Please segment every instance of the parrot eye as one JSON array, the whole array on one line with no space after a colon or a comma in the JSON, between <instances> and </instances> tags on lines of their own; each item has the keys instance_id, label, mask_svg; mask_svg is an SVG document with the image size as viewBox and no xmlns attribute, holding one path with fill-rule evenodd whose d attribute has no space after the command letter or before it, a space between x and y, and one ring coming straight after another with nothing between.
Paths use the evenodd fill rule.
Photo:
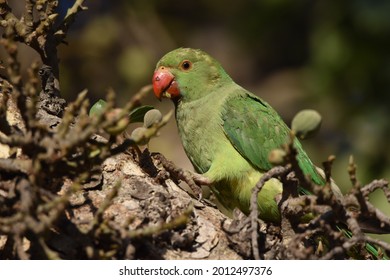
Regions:
<instances>
[{"instance_id":1,"label":"parrot eye","mask_svg":"<svg viewBox=\"0 0 390 280\"><path fill-rule=\"evenodd\" d=\"M192 67L192 62L189 61L189 60L185 60L181 62L180 67L183 70L187 71L191 69Z\"/></svg>"}]
</instances>

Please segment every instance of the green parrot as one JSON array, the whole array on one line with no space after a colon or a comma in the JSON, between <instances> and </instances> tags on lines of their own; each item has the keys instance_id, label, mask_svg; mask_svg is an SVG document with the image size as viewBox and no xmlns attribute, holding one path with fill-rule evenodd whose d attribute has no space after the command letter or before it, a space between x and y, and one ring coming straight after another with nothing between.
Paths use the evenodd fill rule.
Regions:
<instances>
[{"instance_id":1,"label":"green parrot","mask_svg":"<svg viewBox=\"0 0 390 280\"><path fill-rule=\"evenodd\" d=\"M171 99L175 103L177 125L184 149L196 171L209 180L212 190L220 204L230 213L236 206L245 213L249 213L251 190L259 180L264 173L273 167L268 158L270 152L289 142L290 136L290 130L278 114L269 104L237 84L232 79L216 60L203 51L187 48L180 48L166 54L158 63L153 78L153 89L157 98L166 97ZM259 217L265 221L277 222L281 219L277 204L277 197L282 193L282 183L276 179L271 179L265 184L258 197ZM323 185L326 181L304 151L298 139L294 139L294 145L297 151L297 160L305 175L309 176L316 184ZM335 185L332 189L338 197L343 195Z\"/></svg>"}]
</instances>

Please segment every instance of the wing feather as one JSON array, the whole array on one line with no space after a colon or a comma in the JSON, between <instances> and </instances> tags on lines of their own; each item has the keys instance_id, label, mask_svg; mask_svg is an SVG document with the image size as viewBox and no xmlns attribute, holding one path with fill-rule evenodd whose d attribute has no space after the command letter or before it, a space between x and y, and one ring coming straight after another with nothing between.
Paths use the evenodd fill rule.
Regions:
<instances>
[{"instance_id":1,"label":"wing feather","mask_svg":"<svg viewBox=\"0 0 390 280\"><path fill-rule=\"evenodd\" d=\"M289 141L290 130L275 110L270 105L259 98L247 92L243 94L235 95L227 99L221 116L223 121L223 127L226 135L236 150L256 168L262 171L266 171L273 167L268 159L269 153L276 148L280 148ZM302 148L300 142L296 139L294 144L298 153L298 161L300 166L305 174L311 176L312 180L318 184L323 184L324 180L318 173L316 169Z\"/></svg>"}]
</instances>

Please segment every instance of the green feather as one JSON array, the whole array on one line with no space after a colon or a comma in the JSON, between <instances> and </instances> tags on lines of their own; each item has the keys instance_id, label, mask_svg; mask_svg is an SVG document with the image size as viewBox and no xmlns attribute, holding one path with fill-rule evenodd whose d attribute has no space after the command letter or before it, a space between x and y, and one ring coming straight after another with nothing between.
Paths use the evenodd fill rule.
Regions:
<instances>
[{"instance_id":1,"label":"green feather","mask_svg":"<svg viewBox=\"0 0 390 280\"><path fill-rule=\"evenodd\" d=\"M290 134L290 130L273 108L259 98L241 89L241 94L235 95L227 100L224 105L224 110L222 115L224 131L233 145L239 152L246 159L259 170L264 171L269 170L272 166L268 159L269 153L273 150L282 147L289 142ZM320 184L324 184L324 180L317 171L315 167L304 151L298 139L295 139L294 144L297 151L297 160L304 174L310 176L315 183Z\"/></svg>"}]
</instances>

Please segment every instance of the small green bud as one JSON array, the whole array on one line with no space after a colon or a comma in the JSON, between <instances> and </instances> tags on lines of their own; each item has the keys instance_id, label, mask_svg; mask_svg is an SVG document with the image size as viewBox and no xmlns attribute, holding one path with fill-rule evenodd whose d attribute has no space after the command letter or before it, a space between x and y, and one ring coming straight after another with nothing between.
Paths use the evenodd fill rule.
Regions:
<instances>
[{"instance_id":1,"label":"small green bud","mask_svg":"<svg viewBox=\"0 0 390 280\"><path fill-rule=\"evenodd\" d=\"M286 155L286 153L284 150L280 149L274 149L269 153L268 158L269 162L274 165L280 165L284 164L285 160L284 159Z\"/></svg>"},{"instance_id":2,"label":"small green bud","mask_svg":"<svg viewBox=\"0 0 390 280\"><path fill-rule=\"evenodd\" d=\"M131 123L142 122L144 118L145 115L148 111L153 109L153 107L148 105L144 105L146 106L141 106L136 108L131 111L129 115L130 117L130 121Z\"/></svg>"},{"instance_id":3,"label":"small green bud","mask_svg":"<svg viewBox=\"0 0 390 280\"><path fill-rule=\"evenodd\" d=\"M126 129L129 124L129 119L128 117L124 117L120 119L119 119L112 125L105 128L105 130L108 134L113 135L117 135L121 133ZM121 113L121 109L113 109L108 112L106 112L106 119L110 121L114 121L119 117Z\"/></svg>"},{"instance_id":4,"label":"small green bud","mask_svg":"<svg viewBox=\"0 0 390 280\"><path fill-rule=\"evenodd\" d=\"M117 135L123 132L127 127L129 123L129 121L127 118L123 118L119 120L116 125L108 127L104 130L109 134L112 135Z\"/></svg>"},{"instance_id":5,"label":"small green bud","mask_svg":"<svg viewBox=\"0 0 390 280\"><path fill-rule=\"evenodd\" d=\"M162 119L162 115L160 111L156 109L152 109L145 113L144 118L144 127L148 128L155 124L160 122Z\"/></svg>"},{"instance_id":6,"label":"small green bud","mask_svg":"<svg viewBox=\"0 0 390 280\"><path fill-rule=\"evenodd\" d=\"M105 111L105 107L107 106L107 102L101 99L99 99L91 108L89 112L89 116L92 117L101 114Z\"/></svg>"},{"instance_id":7,"label":"small green bud","mask_svg":"<svg viewBox=\"0 0 390 280\"><path fill-rule=\"evenodd\" d=\"M322 119L321 115L316 111L311 109L307 109L301 111L297 113L293 119L291 124L291 128L300 139L306 139L312 137L319 129L321 125Z\"/></svg>"},{"instance_id":8,"label":"small green bud","mask_svg":"<svg viewBox=\"0 0 390 280\"><path fill-rule=\"evenodd\" d=\"M131 139L139 145L144 145L148 144L149 140L145 136L147 129L148 128L142 127L138 127L133 130L130 137L131 137Z\"/></svg>"}]
</instances>

